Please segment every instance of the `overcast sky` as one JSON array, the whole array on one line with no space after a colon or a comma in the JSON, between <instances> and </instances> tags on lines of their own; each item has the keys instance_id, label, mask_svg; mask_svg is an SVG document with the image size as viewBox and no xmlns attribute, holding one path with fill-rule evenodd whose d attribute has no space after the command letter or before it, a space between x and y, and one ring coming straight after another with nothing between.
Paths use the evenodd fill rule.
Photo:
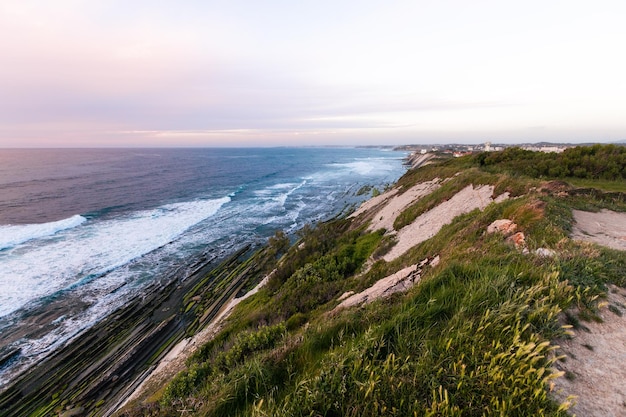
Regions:
<instances>
[{"instance_id":1,"label":"overcast sky","mask_svg":"<svg viewBox=\"0 0 626 417\"><path fill-rule=\"evenodd\" d=\"M448 0L378 1L316 1L67 0L0 0L0 146L206 146L348 144L458 143L544 141L566 142L626 140L626 0L516 1Z\"/></svg>"}]
</instances>

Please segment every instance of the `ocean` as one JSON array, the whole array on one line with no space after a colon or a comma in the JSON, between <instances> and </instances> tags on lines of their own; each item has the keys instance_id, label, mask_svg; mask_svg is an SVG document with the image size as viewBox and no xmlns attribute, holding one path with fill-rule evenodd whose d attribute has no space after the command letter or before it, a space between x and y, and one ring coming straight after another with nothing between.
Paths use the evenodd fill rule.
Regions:
<instances>
[{"instance_id":1,"label":"ocean","mask_svg":"<svg viewBox=\"0 0 626 417\"><path fill-rule=\"evenodd\" d=\"M364 186L383 187L397 180L405 171L402 161L406 153L370 148L307 148L203 149L0 149L0 388L111 313L142 293L148 287L188 277L199 263L221 258L245 246L262 244L279 229L291 234L305 225L345 213L372 194L359 192Z\"/></svg>"}]
</instances>

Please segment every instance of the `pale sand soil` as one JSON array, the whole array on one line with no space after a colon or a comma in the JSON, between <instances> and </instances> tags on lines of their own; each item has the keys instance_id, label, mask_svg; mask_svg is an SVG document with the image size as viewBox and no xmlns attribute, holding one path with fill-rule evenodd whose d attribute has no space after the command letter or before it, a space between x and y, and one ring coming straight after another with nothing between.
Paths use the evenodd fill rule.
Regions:
<instances>
[{"instance_id":1,"label":"pale sand soil","mask_svg":"<svg viewBox=\"0 0 626 417\"><path fill-rule=\"evenodd\" d=\"M222 310L202 331L190 338L185 339L180 342L160 361L158 365L144 380L137 388L133 394L127 398L120 408L133 401L137 400L156 391L177 374L186 368L186 362L198 349L209 341L220 331L223 326L224 322L240 302L255 294L267 283L269 276L267 276L254 288L241 297L232 299Z\"/></svg>"},{"instance_id":2,"label":"pale sand soil","mask_svg":"<svg viewBox=\"0 0 626 417\"><path fill-rule=\"evenodd\" d=\"M402 212L406 208L411 204L439 188L441 182L438 178L433 180L415 185L401 195L393 195L385 205L374 215L368 228L369 231L374 231L383 228L390 232L394 230L393 224L396 219Z\"/></svg>"},{"instance_id":3,"label":"pale sand soil","mask_svg":"<svg viewBox=\"0 0 626 417\"><path fill-rule=\"evenodd\" d=\"M575 210L573 211L574 217L576 223L573 230L572 239L588 241L619 250L626 250L626 213L616 212L604 209L597 213Z\"/></svg>"},{"instance_id":4,"label":"pale sand soil","mask_svg":"<svg viewBox=\"0 0 626 417\"><path fill-rule=\"evenodd\" d=\"M474 188L472 184L468 186L449 199L431 210L419 216L410 224L401 229L397 235L397 244L383 257L385 261L389 262L397 258L416 245L427 240L439 232L444 225L451 223L454 218L462 214L468 213L476 208L481 210L494 201L498 202L508 198L508 194L500 196L495 200L492 198L494 187L490 185L484 185Z\"/></svg>"},{"instance_id":5,"label":"pale sand soil","mask_svg":"<svg viewBox=\"0 0 626 417\"><path fill-rule=\"evenodd\" d=\"M556 369L566 371L567 375L555 380L555 396L560 402L565 401L569 394L577 397L573 400L575 405L569 409L569 413L581 417L611 417L626 416L626 290L613 286L609 290L607 305L600 309L599 315L604 322L580 322L586 328L575 331L572 339L557 342L561 347L558 351L558 355L564 355L565 359L556 363ZM609 304L613 310L621 312L621 316L610 310Z\"/></svg>"},{"instance_id":6,"label":"pale sand soil","mask_svg":"<svg viewBox=\"0 0 626 417\"><path fill-rule=\"evenodd\" d=\"M357 217L383 203L390 198L397 194L399 190L396 187L379 195L371 198L363 202L357 210L347 218L352 218Z\"/></svg>"},{"instance_id":7,"label":"pale sand soil","mask_svg":"<svg viewBox=\"0 0 626 417\"><path fill-rule=\"evenodd\" d=\"M599 417L626 416L626 289L610 286L607 301L602 303L599 313L602 322L582 322L584 328L576 331L571 339L560 341L561 348L558 353L566 356L564 361L557 362L557 369L565 371L567 376L556 379L556 398L563 402L569 394L576 396L574 406L569 410L570 414L582 417ZM574 210L574 217L576 221L572 235L573 239L595 243L620 250L626 250L626 214L605 210L596 213Z\"/></svg>"}]
</instances>

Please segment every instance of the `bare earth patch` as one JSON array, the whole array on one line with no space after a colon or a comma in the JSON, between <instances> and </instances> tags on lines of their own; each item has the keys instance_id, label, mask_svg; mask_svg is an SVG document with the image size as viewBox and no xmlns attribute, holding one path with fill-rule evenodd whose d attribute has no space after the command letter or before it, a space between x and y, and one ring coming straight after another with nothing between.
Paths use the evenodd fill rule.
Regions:
<instances>
[{"instance_id":1,"label":"bare earth patch","mask_svg":"<svg viewBox=\"0 0 626 417\"><path fill-rule=\"evenodd\" d=\"M626 416L626 356L626 290L615 286L610 286L607 299L598 313L602 322L582 322L583 328L575 331L572 339L560 341L561 348L559 353L565 356L565 360L557 362L557 368L566 372L565 376L556 380L556 398L563 402L568 395L575 395L574 406L568 411L576 416L596 417ZM571 238L591 242L619 250L626 250L626 214L603 209L598 213L573 210L575 222Z\"/></svg>"},{"instance_id":2,"label":"bare earth patch","mask_svg":"<svg viewBox=\"0 0 626 417\"><path fill-rule=\"evenodd\" d=\"M354 218L371 211L378 210L373 215L368 230L373 231L383 228L390 232L394 230L393 225L394 221L404 209L417 200L429 194L440 187L441 180L437 178L433 180L417 184L398 196L399 189L395 188L368 200L363 203L349 218Z\"/></svg>"},{"instance_id":3,"label":"bare earth patch","mask_svg":"<svg viewBox=\"0 0 626 417\"><path fill-rule=\"evenodd\" d=\"M398 188L394 188L385 192L374 197L370 198L362 203L358 209L347 218L352 218L357 217L375 208L379 205L383 203L397 194L399 190Z\"/></svg>"},{"instance_id":4,"label":"bare earth patch","mask_svg":"<svg viewBox=\"0 0 626 417\"><path fill-rule=\"evenodd\" d=\"M565 401L568 395L575 395L574 406L569 409L569 413L582 417L611 417L626 416L626 290L615 286L610 286L607 303L599 312L602 322L581 322L584 328L576 331L571 339L559 341L560 349L558 353L565 356L564 360L557 362L556 367L560 370L566 372L565 376L555 380L555 395L560 402Z\"/></svg>"},{"instance_id":5,"label":"bare earth patch","mask_svg":"<svg viewBox=\"0 0 626 417\"><path fill-rule=\"evenodd\" d=\"M495 200L492 198L494 187L490 185L483 185L476 188L472 185L469 185L454 196L431 210L419 216L410 224L401 229L397 235L397 244L384 256L384 260L389 262L397 258L416 245L427 240L439 232L444 225L451 223L454 218L462 214L468 213L477 208L481 210ZM500 201L508 195L503 195L495 201Z\"/></svg>"},{"instance_id":6,"label":"bare earth patch","mask_svg":"<svg viewBox=\"0 0 626 417\"><path fill-rule=\"evenodd\" d=\"M626 250L626 213L616 212L604 209L597 213L577 210L573 211L575 223L572 235L572 239L588 241L619 250Z\"/></svg>"},{"instance_id":7,"label":"bare earth patch","mask_svg":"<svg viewBox=\"0 0 626 417\"><path fill-rule=\"evenodd\" d=\"M438 178L433 180L415 185L401 195L396 195L387 202L382 209L375 214L372 219L368 230L373 231L383 228L390 232L394 230L393 225L397 217L401 214L404 209L414 202L431 193L441 186Z\"/></svg>"}]
</instances>

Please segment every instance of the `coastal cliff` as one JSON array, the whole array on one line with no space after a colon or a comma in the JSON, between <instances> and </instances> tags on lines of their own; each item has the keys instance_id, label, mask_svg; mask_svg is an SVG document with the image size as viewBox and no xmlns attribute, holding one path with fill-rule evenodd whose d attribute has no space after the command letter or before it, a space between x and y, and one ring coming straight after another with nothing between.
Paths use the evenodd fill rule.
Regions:
<instances>
[{"instance_id":1,"label":"coastal cliff","mask_svg":"<svg viewBox=\"0 0 626 417\"><path fill-rule=\"evenodd\" d=\"M432 153L412 152L406 159L406 165L412 169L416 169L421 167L425 165L431 161L436 156Z\"/></svg>"},{"instance_id":2,"label":"coastal cliff","mask_svg":"<svg viewBox=\"0 0 626 417\"><path fill-rule=\"evenodd\" d=\"M118 381L103 388L125 394L108 397L97 390L79 390L80 379L33 399L34 380L27 380L0 398L2 415L254 415L258 416L329 415L566 415L567 410L600 410L624 410L619 387L602 385L607 395L588 395L577 383L594 386L596 376L563 362L563 355L577 356L577 331L605 331L590 325L597 319L616 324L624 314L626 277L625 234L626 192L622 175L626 174L626 153L623 147L578 148L560 155L521 154L517 149L428 162L421 158L394 186L364 204L349 216L303 228L291 242L280 232L255 254L242 253L213 268L202 270L187 288L179 289L175 320L183 331L158 339L141 376L103 380ZM579 178L567 168L586 156L591 175ZM9 414L12 404L34 404L22 414ZM623 327L616 325L612 343L623 343ZM608 221L621 226L592 230L589 226ZM602 159L612 173L603 172L589 160ZM168 373L153 372L164 358L168 361ZM84 376L96 367L80 362ZM582 240L595 236L604 239L593 244ZM603 401L605 408L595 407L593 401ZM205 329L203 340L192 337ZM255 291L245 298L241 296L255 286ZM553 175L535 169L545 166ZM610 287L610 298L600 303ZM593 359L601 367L602 357Z\"/></svg>"},{"instance_id":3,"label":"coastal cliff","mask_svg":"<svg viewBox=\"0 0 626 417\"><path fill-rule=\"evenodd\" d=\"M623 288L626 263L622 245L615 250L581 241L580 236L604 235L604 243L624 244L621 229L593 233L576 210L611 216L611 220L626 225L623 181L600 180L605 173L597 172L597 181L565 175L565 169L577 156L521 154L514 148L504 153L482 154L428 164L410 171L393 187L368 201L347 219L339 219L301 231L299 239L278 262L265 287L235 308L216 336L187 360L186 369L150 400L128 405L123 415L166 415L177 410L205 415L506 415L566 415L567 409L594 410L593 401L608 402L619 411L619 387L602 385L608 394L593 397L573 385L577 370L566 370L559 344L566 340L575 345L578 330L592 327L586 322L600 316L615 320L623 314L623 290L610 298L608 306L597 301L611 284ZM624 169L624 149L607 147L571 151L576 154L620 161ZM563 167L563 176L533 175L526 170L548 162L551 168ZM619 332L612 342L622 343ZM587 388L597 382L585 380Z\"/></svg>"}]
</instances>

